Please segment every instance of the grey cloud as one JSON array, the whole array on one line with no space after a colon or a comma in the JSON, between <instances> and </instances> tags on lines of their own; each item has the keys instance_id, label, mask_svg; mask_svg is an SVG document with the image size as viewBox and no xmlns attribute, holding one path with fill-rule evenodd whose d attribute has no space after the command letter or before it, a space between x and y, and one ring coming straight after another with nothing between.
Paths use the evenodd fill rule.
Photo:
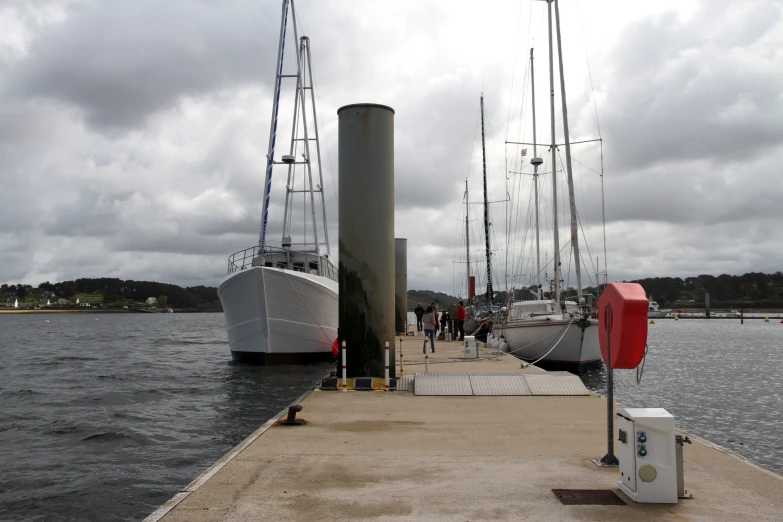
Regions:
<instances>
[{"instance_id":1,"label":"grey cloud","mask_svg":"<svg viewBox=\"0 0 783 522\"><path fill-rule=\"evenodd\" d=\"M11 68L11 89L18 96L41 96L60 100L80 107L91 124L101 128L115 129L139 126L151 113L168 108L182 96L198 95L224 87L265 80L271 83L279 19L271 1L263 5L253 2L236 1L215 3L178 0L163 3L145 0L132 2L98 2L84 7L33 45L30 58Z\"/></svg>"}]
</instances>

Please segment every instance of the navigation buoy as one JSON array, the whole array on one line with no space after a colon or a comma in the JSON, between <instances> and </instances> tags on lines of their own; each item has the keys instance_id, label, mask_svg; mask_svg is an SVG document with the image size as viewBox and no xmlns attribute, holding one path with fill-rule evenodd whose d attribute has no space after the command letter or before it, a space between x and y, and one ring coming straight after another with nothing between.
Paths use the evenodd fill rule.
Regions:
<instances>
[{"instance_id":1,"label":"navigation buoy","mask_svg":"<svg viewBox=\"0 0 783 522\"><path fill-rule=\"evenodd\" d=\"M652 318L649 322L649 324L655 324L655 322Z\"/></svg>"},{"instance_id":2,"label":"navigation buoy","mask_svg":"<svg viewBox=\"0 0 783 522\"><path fill-rule=\"evenodd\" d=\"M674 320L677 321L679 320L679 316L675 315Z\"/></svg>"},{"instance_id":3,"label":"navigation buoy","mask_svg":"<svg viewBox=\"0 0 783 522\"><path fill-rule=\"evenodd\" d=\"M764 321L767 322L769 322L769 318L767 317L765 317Z\"/></svg>"}]
</instances>

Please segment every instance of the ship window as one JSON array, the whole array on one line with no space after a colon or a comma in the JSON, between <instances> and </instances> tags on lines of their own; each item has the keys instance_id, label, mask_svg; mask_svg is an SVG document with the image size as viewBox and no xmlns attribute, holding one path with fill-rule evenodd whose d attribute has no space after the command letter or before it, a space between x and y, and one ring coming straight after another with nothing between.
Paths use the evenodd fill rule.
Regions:
<instances>
[{"instance_id":1,"label":"ship window","mask_svg":"<svg viewBox=\"0 0 783 522\"><path fill-rule=\"evenodd\" d=\"M309 262L309 268L312 270L318 270L319 268L318 263L316 262Z\"/></svg>"},{"instance_id":2,"label":"ship window","mask_svg":"<svg viewBox=\"0 0 783 522\"><path fill-rule=\"evenodd\" d=\"M264 266L268 267L272 267L273 265L274 264L270 261L266 261Z\"/></svg>"}]
</instances>

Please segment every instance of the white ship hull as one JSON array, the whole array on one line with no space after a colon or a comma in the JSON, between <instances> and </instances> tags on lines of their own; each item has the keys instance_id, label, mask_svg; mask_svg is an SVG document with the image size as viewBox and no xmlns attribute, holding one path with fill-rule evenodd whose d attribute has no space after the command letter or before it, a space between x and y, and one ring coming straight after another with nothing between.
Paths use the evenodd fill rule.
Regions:
<instances>
[{"instance_id":1,"label":"white ship hull","mask_svg":"<svg viewBox=\"0 0 783 522\"><path fill-rule=\"evenodd\" d=\"M331 346L337 337L338 315L338 283L329 278L303 272L278 268L256 266L237 271L226 277L218 286L218 295L223 306L232 358L243 361L267 363L287 363L329 359L332 355Z\"/></svg>"},{"instance_id":2,"label":"white ship hull","mask_svg":"<svg viewBox=\"0 0 783 522\"><path fill-rule=\"evenodd\" d=\"M669 315L669 311L655 310L649 310L648 313L648 318L664 318L668 316Z\"/></svg>"},{"instance_id":3,"label":"white ship hull","mask_svg":"<svg viewBox=\"0 0 783 522\"><path fill-rule=\"evenodd\" d=\"M494 336L504 338L506 344L502 345L505 351L527 361L535 361L543 357L536 365L550 369L562 369L574 371L580 371L599 366L602 360L598 336L598 328L595 320L587 320L589 325L583 329L575 321L568 325L569 321L558 316L547 318L521 320L494 327ZM552 348L559 339L559 343Z\"/></svg>"}]
</instances>

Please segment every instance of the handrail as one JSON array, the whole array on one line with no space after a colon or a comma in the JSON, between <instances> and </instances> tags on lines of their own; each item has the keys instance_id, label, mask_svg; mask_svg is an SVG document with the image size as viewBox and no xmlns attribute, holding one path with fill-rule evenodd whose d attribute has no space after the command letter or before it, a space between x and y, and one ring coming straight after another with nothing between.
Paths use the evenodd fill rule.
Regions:
<instances>
[{"instance_id":1,"label":"handrail","mask_svg":"<svg viewBox=\"0 0 783 522\"><path fill-rule=\"evenodd\" d=\"M284 255L287 261L283 261L284 266L278 266L280 262L275 263L275 267L301 272L310 273L310 263L318 265L317 275L338 281L337 270L329 260L311 253L278 247L264 246L262 255L260 247L256 245L229 255L227 275L259 265L253 262L260 257L264 260L263 266L265 266L269 256L278 255Z\"/></svg>"}]
</instances>

